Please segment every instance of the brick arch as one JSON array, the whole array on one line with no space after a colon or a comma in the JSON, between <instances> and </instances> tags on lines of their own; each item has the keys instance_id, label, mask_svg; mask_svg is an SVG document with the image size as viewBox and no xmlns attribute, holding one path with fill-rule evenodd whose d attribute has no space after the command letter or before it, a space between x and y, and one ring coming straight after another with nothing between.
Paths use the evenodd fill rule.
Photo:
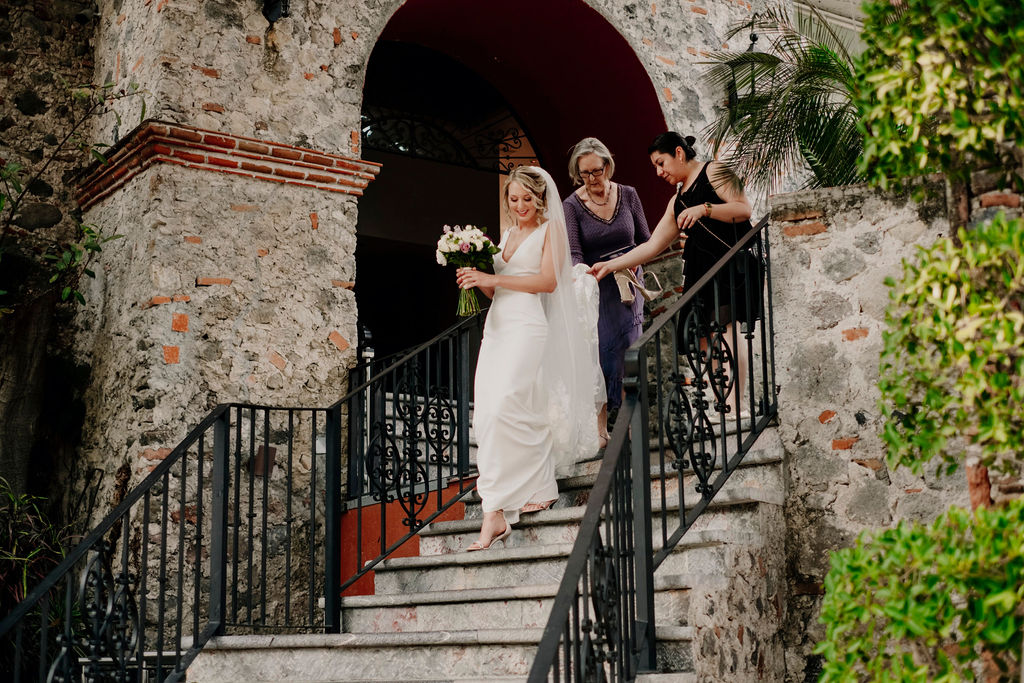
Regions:
<instances>
[{"instance_id":1,"label":"brick arch","mask_svg":"<svg viewBox=\"0 0 1024 683\"><path fill-rule=\"evenodd\" d=\"M664 184L653 175L645 150L652 138L667 128L660 99L648 72L630 44L608 19L582 0L521 0L513 4L470 0L408 0L391 15L378 39L411 43L435 50L458 61L488 81L507 100L528 133L541 164L553 174L563 195L571 189L565 168L571 146L584 136L597 136L609 146L617 161L617 181L636 186L651 221L661 215L666 195Z\"/></svg>"}]
</instances>

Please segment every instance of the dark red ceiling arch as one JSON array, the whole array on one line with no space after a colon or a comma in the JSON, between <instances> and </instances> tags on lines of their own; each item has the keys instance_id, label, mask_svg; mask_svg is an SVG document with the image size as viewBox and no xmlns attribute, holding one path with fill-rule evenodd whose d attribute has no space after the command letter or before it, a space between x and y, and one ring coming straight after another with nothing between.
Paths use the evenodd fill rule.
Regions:
<instances>
[{"instance_id":1,"label":"dark red ceiling arch","mask_svg":"<svg viewBox=\"0 0 1024 683\"><path fill-rule=\"evenodd\" d=\"M651 222L657 222L671 191L654 173L645 150L654 136L667 129L659 99L647 71L623 36L597 12L580 0L520 0L514 3L473 0L408 0L393 16L379 38L416 44L441 52L465 65L492 84L510 104L532 141L541 163L553 174L563 194L571 189L567 173L568 152L581 137L596 136L608 145L617 162L616 180L637 188Z\"/></svg>"}]
</instances>

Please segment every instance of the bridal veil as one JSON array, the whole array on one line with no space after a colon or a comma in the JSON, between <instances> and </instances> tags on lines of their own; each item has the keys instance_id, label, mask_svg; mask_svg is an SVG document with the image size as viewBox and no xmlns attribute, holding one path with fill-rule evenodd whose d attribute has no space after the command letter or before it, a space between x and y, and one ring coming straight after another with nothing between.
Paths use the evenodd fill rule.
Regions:
<instances>
[{"instance_id":1,"label":"bridal veil","mask_svg":"<svg viewBox=\"0 0 1024 683\"><path fill-rule=\"evenodd\" d=\"M548 234L555 266L557 284L553 292L541 294L548 325L548 335L541 364L541 380L548 389L550 422L553 436L556 473L566 475L574 463L597 452L599 447L596 412L605 400L605 387L598 361L596 320L598 303L597 284L590 275L573 270L562 203L552 177L543 169L535 168L546 184L545 204L549 223Z\"/></svg>"}]
</instances>

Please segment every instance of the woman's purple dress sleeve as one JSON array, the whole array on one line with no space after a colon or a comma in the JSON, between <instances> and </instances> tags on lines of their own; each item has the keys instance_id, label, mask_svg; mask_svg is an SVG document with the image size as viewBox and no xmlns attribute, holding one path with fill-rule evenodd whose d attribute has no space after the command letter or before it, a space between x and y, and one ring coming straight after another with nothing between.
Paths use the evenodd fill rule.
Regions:
<instances>
[{"instance_id":1,"label":"woman's purple dress sleeve","mask_svg":"<svg viewBox=\"0 0 1024 683\"><path fill-rule=\"evenodd\" d=\"M570 254L573 265L584 263L584 257L581 243L580 224L574 203L570 201L563 202L568 239L570 250Z\"/></svg>"}]
</instances>

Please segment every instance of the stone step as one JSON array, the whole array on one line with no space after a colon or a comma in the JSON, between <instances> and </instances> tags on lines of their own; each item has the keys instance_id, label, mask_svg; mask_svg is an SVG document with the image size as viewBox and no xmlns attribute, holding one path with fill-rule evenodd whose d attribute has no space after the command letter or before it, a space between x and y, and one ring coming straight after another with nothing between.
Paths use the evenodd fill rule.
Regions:
<instances>
[{"instance_id":1,"label":"stone step","mask_svg":"<svg viewBox=\"0 0 1024 683\"><path fill-rule=\"evenodd\" d=\"M733 486L731 480L715 497L707 509L714 510L753 503L783 504L784 496L781 490L770 490L754 486ZM557 504L554 508L521 516L520 525L528 526L580 524L586 505L564 506ZM479 530L479 519L466 519L432 523L425 526L420 533L425 538L432 536L448 534L469 533ZM675 496L667 496L663 502L660 496L655 496L652 502L652 513L658 513L662 511L677 511L679 507L679 499ZM685 508L690 509L698 502L697 498L687 496Z\"/></svg>"},{"instance_id":2,"label":"stone step","mask_svg":"<svg viewBox=\"0 0 1024 683\"><path fill-rule=\"evenodd\" d=\"M533 519L541 512L522 516L519 523L515 525L512 533L505 541L504 548L519 548L546 545L571 544L575 542L581 523L581 518L555 523L548 518L534 523ZM431 532L420 536L420 556L441 555L462 552L478 538L480 522L477 518L447 523L435 523ZM700 531L725 531L730 528L755 529L757 515L752 505L740 504L729 508L731 512L725 513L720 506L706 511L698 521L701 526L691 529L690 534ZM663 517L656 514L652 520L652 535L657 550L662 547ZM676 514L671 514L668 528L671 534L679 524ZM499 545L496 549L499 553L503 547ZM551 512L558 511L557 505Z\"/></svg>"},{"instance_id":3,"label":"stone step","mask_svg":"<svg viewBox=\"0 0 1024 683\"><path fill-rule=\"evenodd\" d=\"M423 681L513 680L529 673L543 629L484 630L465 631L361 634L331 634L217 637L211 640L187 670L186 677L190 683L211 683L217 681L247 681L253 683L304 683ZM656 627L659 668L666 671L693 671L692 641L694 634L692 627Z\"/></svg>"},{"instance_id":4,"label":"stone step","mask_svg":"<svg viewBox=\"0 0 1024 683\"><path fill-rule=\"evenodd\" d=\"M526 683L528 677L522 676L493 676L484 678L475 677L467 678L421 679L407 679L402 683ZM651 674L639 674L634 680L638 683L698 683L697 675L693 673L653 673ZM375 680L357 680L345 679L345 683L379 683L379 679ZM294 679L289 683L322 683L324 682Z\"/></svg>"},{"instance_id":5,"label":"stone step","mask_svg":"<svg viewBox=\"0 0 1024 683\"><path fill-rule=\"evenodd\" d=\"M572 543L546 545L531 545L506 549L500 547L483 551L428 555L387 560L377 566L375 576L375 589L378 594L481 588L494 588L532 584L558 583L564 571L565 563L572 549ZM713 565L720 552L708 550L724 545L756 546L760 544L760 535L752 532L715 530L686 534L664 564L667 573L685 572L688 567L705 567ZM675 558L688 556L688 560Z\"/></svg>"},{"instance_id":6,"label":"stone step","mask_svg":"<svg viewBox=\"0 0 1024 683\"><path fill-rule=\"evenodd\" d=\"M696 674L691 672L680 672L678 673L657 673L639 674L636 679L636 683L698 683L698 679Z\"/></svg>"},{"instance_id":7,"label":"stone step","mask_svg":"<svg viewBox=\"0 0 1024 683\"><path fill-rule=\"evenodd\" d=\"M781 489L783 485L779 468L773 466L782 462L784 450L776 430L772 429L763 433L730 478L730 486L735 482L746 482L750 485ZM567 507L585 505L596 479L602 460L598 458L578 462L570 475L559 480L559 502L555 507ZM656 448L651 453L652 465L649 472L654 491L661 491L661 465L658 452ZM667 494L678 489L678 476L671 466L676 457L670 452L665 464L667 470L665 488ZM466 509L465 518L482 518L479 495L474 491L465 499ZM684 490L693 492L696 479L689 466L683 469ZM721 457L715 459L714 476L721 470Z\"/></svg>"},{"instance_id":8,"label":"stone step","mask_svg":"<svg viewBox=\"0 0 1024 683\"><path fill-rule=\"evenodd\" d=\"M543 629L502 629L496 630L360 634L330 634L222 637L212 639L188 669L186 679L192 683L211 683L217 681L245 681L253 683L303 681L315 682L483 679L493 676L524 676L529 672Z\"/></svg>"},{"instance_id":9,"label":"stone step","mask_svg":"<svg viewBox=\"0 0 1024 683\"><path fill-rule=\"evenodd\" d=\"M566 559L571 549L571 544L502 549L490 549L486 551L388 559L375 568L375 590L377 594L388 593L417 592L515 586L531 584L558 584L564 572Z\"/></svg>"},{"instance_id":10,"label":"stone step","mask_svg":"<svg viewBox=\"0 0 1024 683\"><path fill-rule=\"evenodd\" d=\"M343 631L348 632L379 633L383 632L438 631L513 628L544 628L558 588L556 584L472 589L349 597L342 600ZM681 574L657 574L655 582L655 608L659 623L667 625L686 625L691 577Z\"/></svg>"}]
</instances>

